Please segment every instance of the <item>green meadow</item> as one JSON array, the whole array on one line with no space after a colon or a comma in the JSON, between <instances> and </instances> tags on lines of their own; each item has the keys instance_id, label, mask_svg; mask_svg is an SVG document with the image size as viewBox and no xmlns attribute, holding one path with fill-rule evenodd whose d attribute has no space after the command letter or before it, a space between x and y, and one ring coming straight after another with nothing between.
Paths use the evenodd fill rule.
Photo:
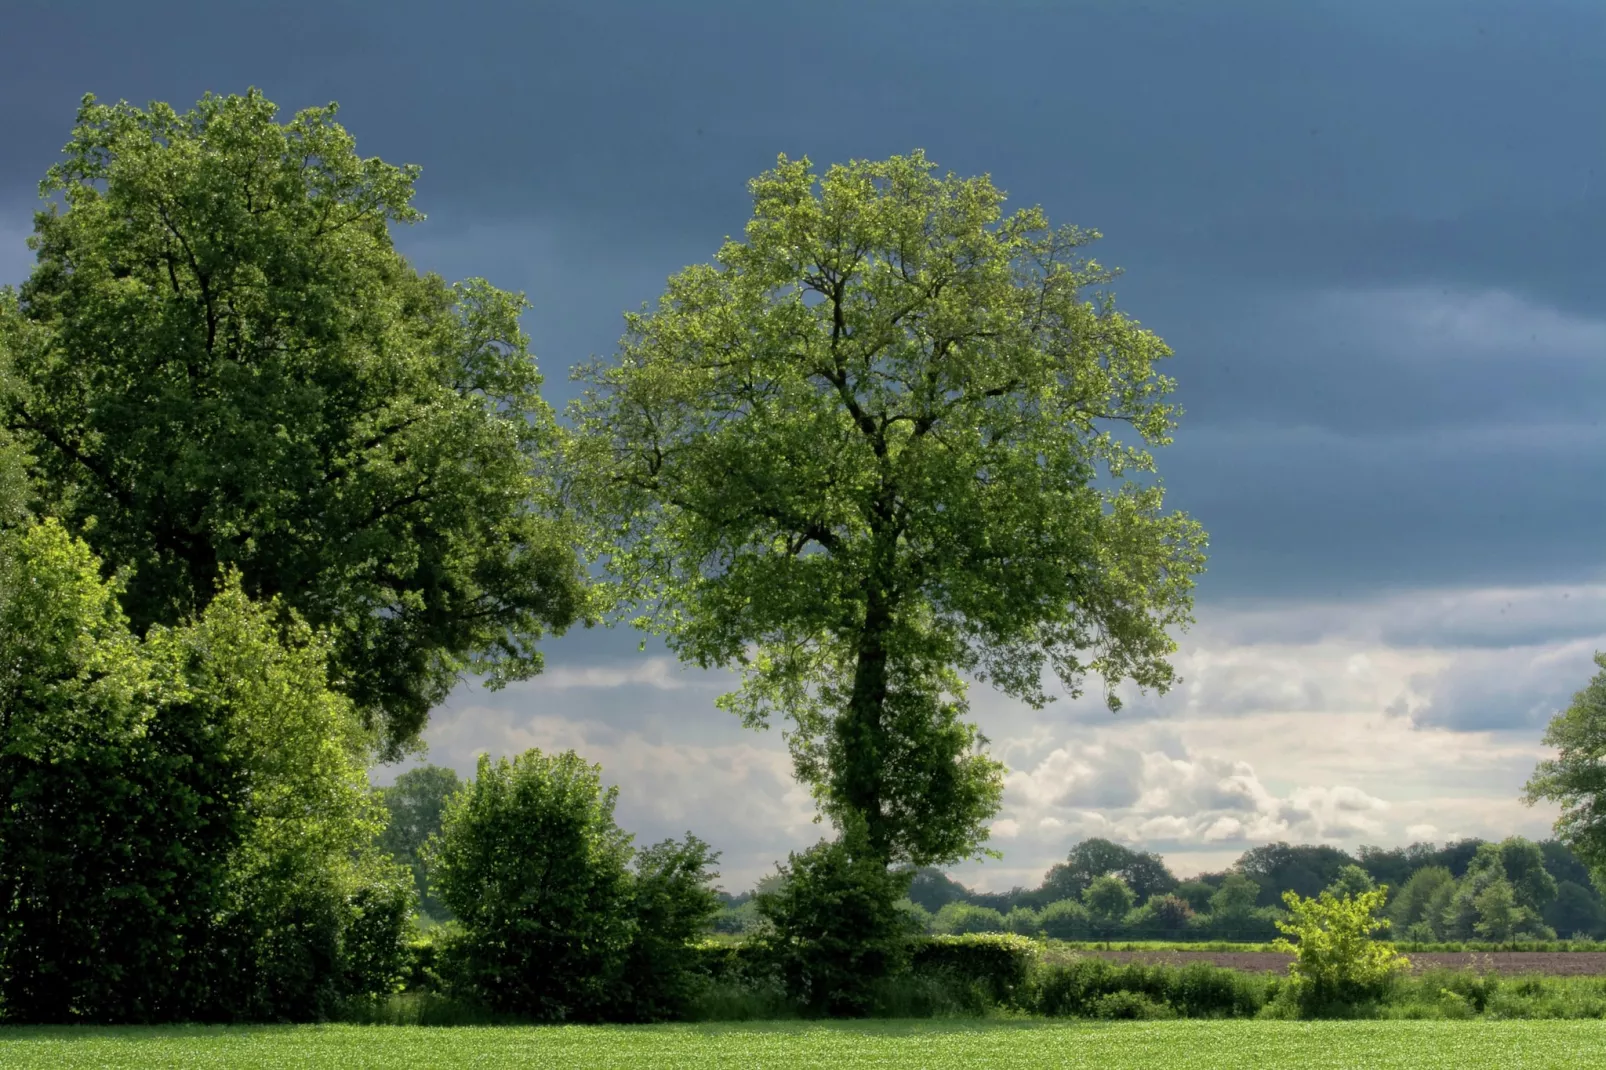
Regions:
<instances>
[{"instance_id":1,"label":"green meadow","mask_svg":"<svg viewBox=\"0 0 1606 1070\"><path fill-rule=\"evenodd\" d=\"M460 1028L319 1026L13 1029L0 1034L0 1067L58 1070L180 1068L390 1070L480 1066L615 1070L726 1068L928 1070L947 1068L1087 1067L1102 1070L1211 1067L1298 1068L1571 1068L1606 1064L1606 1021L1340 1022L1190 1021L1089 1023L883 1021L689 1026L513 1027Z\"/></svg>"}]
</instances>

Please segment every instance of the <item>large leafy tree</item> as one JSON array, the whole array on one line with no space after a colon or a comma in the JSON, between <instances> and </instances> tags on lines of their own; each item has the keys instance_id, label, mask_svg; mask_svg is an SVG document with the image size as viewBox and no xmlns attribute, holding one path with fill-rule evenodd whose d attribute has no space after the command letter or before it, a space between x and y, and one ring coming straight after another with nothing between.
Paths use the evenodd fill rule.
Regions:
<instances>
[{"instance_id":1,"label":"large leafy tree","mask_svg":"<svg viewBox=\"0 0 1606 1070\"><path fill-rule=\"evenodd\" d=\"M938 177L920 153L830 168L818 184L807 160L787 161L750 183L755 207L744 240L726 242L714 261L673 275L657 309L630 316L618 360L594 362L576 373L589 387L575 407L578 487L614 539L609 561L619 597L692 663L741 668L745 684L724 702L755 727L784 714L797 771L833 818L862 813L872 848L885 858L920 864L953 860L976 851L999 801L1000 766L979 752L982 739L966 718L966 672L1034 705L1045 702L1044 671L1051 668L1073 694L1093 671L1113 687L1124 678L1162 691L1173 682L1168 627L1188 622L1192 579L1202 566L1203 531L1185 516L1165 513L1147 447L1167 443L1175 410L1163 401L1173 384L1155 369L1170 350L1104 298L1083 295L1113 275L1078 253L1097 234L1074 228L1051 229L1038 208L1002 217L1003 194L986 178Z\"/></svg>"},{"instance_id":2,"label":"large leafy tree","mask_svg":"<svg viewBox=\"0 0 1606 1070\"><path fill-rule=\"evenodd\" d=\"M1558 803L1562 809L1554 828L1559 838L1583 862L1592 869L1597 885L1606 888L1606 653L1596 653L1594 660L1600 671L1573 698L1568 707L1553 718L1544 737L1544 744L1557 749L1557 757L1540 762L1526 786L1524 801L1531 805L1541 800Z\"/></svg>"},{"instance_id":3,"label":"large leafy tree","mask_svg":"<svg viewBox=\"0 0 1606 1070\"><path fill-rule=\"evenodd\" d=\"M393 247L388 226L423 218L410 204L417 169L361 158L330 107L307 109L281 126L275 107L254 90L245 96L207 97L185 115L160 102L145 110L84 100L63 158L41 184L42 195L62 197L35 217L36 268L19 292L0 295L0 359L8 354L18 381L4 418L37 460L44 511L58 515L113 568L134 568L122 601L136 629L180 623L210 602L226 569L238 569L249 597L282 602L336 637L336 682L400 747L410 740L462 670L486 672L494 683L540 671L536 640L585 614L583 578L569 530L556 516L545 457L555 426L518 321L524 299L476 279L454 285L414 270Z\"/></svg>"}]
</instances>

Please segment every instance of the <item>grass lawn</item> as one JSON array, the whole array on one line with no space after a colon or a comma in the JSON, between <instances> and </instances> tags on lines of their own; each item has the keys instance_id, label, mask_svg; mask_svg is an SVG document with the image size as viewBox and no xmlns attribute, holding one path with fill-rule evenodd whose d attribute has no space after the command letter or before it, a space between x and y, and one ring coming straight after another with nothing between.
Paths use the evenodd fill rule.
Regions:
<instances>
[{"instance_id":1,"label":"grass lawn","mask_svg":"<svg viewBox=\"0 0 1606 1070\"><path fill-rule=\"evenodd\" d=\"M1482 1021L1369 1022L1188 1021L1101 1023L904 1021L632 1027L491 1027L437 1028L361 1026L20 1029L0 1030L0 1065L9 1070L103 1068L334 1068L539 1067L564 1068L773 1068L777 1070L872 1067L880 1069L1086 1067L1108 1070L1210 1067L1275 1068L1569 1068L1606 1065L1606 1021Z\"/></svg>"}]
</instances>

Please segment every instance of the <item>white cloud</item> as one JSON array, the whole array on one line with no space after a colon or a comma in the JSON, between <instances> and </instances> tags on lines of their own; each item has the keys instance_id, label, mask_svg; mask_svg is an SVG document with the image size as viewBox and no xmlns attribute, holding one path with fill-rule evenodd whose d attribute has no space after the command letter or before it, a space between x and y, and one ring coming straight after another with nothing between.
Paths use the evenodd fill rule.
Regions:
<instances>
[{"instance_id":1,"label":"white cloud","mask_svg":"<svg viewBox=\"0 0 1606 1070\"><path fill-rule=\"evenodd\" d=\"M543 673L539 679L544 689L563 690L578 688L612 688L643 686L664 690L677 690L690 686L717 686L701 674L681 666L675 659L666 657L650 657L639 664L628 666L609 664L574 667L559 666Z\"/></svg>"},{"instance_id":2,"label":"white cloud","mask_svg":"<svg viewBox=\"0 0 1606 1070\"><path fill-rule=\"evenodd\" d=\"M1136 699L1118 716L1105 711L1097 696L1032 710L979 685L971 693L974 715L1011 771L992 843L1006 858L956 867L958 877L984 888L1031 885L1078 840L1097 835L1160 852L1182 874L1226 866L1248 847L1273 840L1387 845L1464 836L1546 835L1554 811L1519 804L1523 783L1544 753L1539 741L1544 718L1594 673L1588 655L1606 645L1606 586L1400 593L1365 602L1204 607L1175 661L1185 683L1165 698ZM778 861L829 831L811 822L813 801L795 782L780 732L752 733L712 704L730 677L681 669L668 657L623 656L600 664L554 665L544 676L493 694L467 688L457 693L429 727L430 758L470 774L476 754L575 748L620 787L619 818L643 843L692 830L722 851L725 887L747 888Z\"/></svg>"}]
</instances>

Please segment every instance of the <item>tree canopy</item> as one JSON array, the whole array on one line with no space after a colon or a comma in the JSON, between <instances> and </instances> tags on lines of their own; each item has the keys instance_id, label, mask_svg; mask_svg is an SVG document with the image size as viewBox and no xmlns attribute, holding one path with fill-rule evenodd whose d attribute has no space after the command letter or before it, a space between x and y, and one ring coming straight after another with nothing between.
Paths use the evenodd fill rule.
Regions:
<instances>
[{"instance_id":1,"label":"tree canopy","mask_svg":"<svg viewBox=\"0 0 1606 1070\"><path fill-rule=\"evenodd\" d=\"M1057 864L1048 871L1043 882L1043 892L1055 898L1080 898L1085 890L1099 877L1113 875L1121 879L1142 902L1153 896L1171 893L1179 884L1159 855L1149 852L1137 852L1103 838L1091 838L1080 842L1068 853L1066 862Z\"/></svg>"},{"instance_id":2,"label":"tree canopy","mask_svg":"<svg viewBox=\"0 0 1606 1070\"><path fill-rule=\"evenodd\" d=\"M254 90L245 96L205 97L191 112L83 102L63 158L40 183L42 196L62 198L35 215L36 267L20 291L0 295L0 363L14 368L17 389L5 392L4 423L37 460L41 510L61 517L112 569L132 568L122 603L137 631L179 623L205 608L230 568L254 600L277 599L335 637L335 683L402 748L464 669L487 673L492 684L540 671L537 639L586 615L583 576L570 530L554 511L554 480L546 460L555 426L518 321L524 300L475 278L455 285L412 269L393 247L388 226L423 218L410 204L418 169L361 158L330 107L306 109L281 126L274 106Z\"/></svg>"},{"instance_id":3,"label":"tree canopy","mask_svg":"<svg viewBox=\"0 0 1606 1070\"><path fill-rule=\"evenodd\" d=\"M742 240L727 241L710 263L676 273L656 309L629 316L618 359L593 362L576 373L588 391L574 406L578 496L611 540L607 560L620 606L696 665L739 667L744 685L723 702L756 728L784 716L797 772L835 821L859 813L880 856L919 864L949 862L979 850L1000 797L1000 766L979 751L984 740L967 718L965 673L1037 706L1049 700L1043 675L1050 669L1074 696L1089 672L1101 675L1112 708L1119 680L1162 691L1172 683L1170 626L1186 624L1206 539L1196 522L1167 512L1148 448L1168 442L1176 411L1164 401L1173 384L1155 369L1170 350L1103 296L1086 295L1114 274L1080 255L1096 232L1050 225L1036 207L1003 217L1003 194L986 178L937 177L922 153L833 167L818 180L807 160L786 160L750 183L755 208Z\"/></svg>"}]
</instances>

